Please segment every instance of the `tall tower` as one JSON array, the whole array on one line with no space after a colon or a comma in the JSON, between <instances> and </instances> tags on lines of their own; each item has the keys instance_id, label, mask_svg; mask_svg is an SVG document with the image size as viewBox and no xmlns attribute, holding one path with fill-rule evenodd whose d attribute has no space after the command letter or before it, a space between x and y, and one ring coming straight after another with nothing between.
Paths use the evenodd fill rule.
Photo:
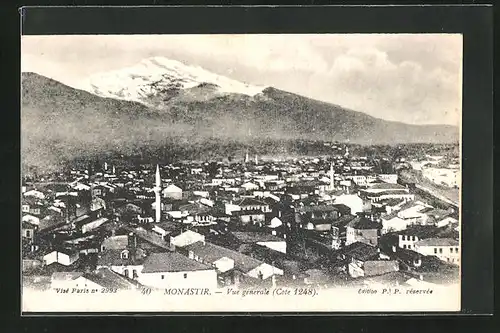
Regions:
<instances>
[{"instance_id":1,"label":"tall tower","mask_svg":"<svg viewBox=\"0 0 500 333\"><path fill-rule=\"evenodd\" d=\"M349 150L347 145L346 147L346 151L344 156L346 159L349 158Z\"/></svg>"},{"instance_id":2,"label":"tall tower","mask_svg":"<svg viewBox=\"0 0 500 333\"><path fill-rule=\"evenodd\" d=\"M245 159L245 163L248 163L249 162L249 158L248 149L246 152Z\"/></svg>"},{"instance_id":3,"label":"tall tower","mask_svg":"<svg viewBox=\"0 0 500 333\"><path fill-rule=\"evenodd\" d=\"M161 188L161 179L160 174L159 165L157 165L155 179L155 185L154 189L155 195L155 220L157 223L160 222L161 216L161 200L160 196Z\"/></svg>"},{"instance_id":4,"label":"tall tower","mask_svg":"<svg viewBox=\"0 0 500 333\"><path fill-rule=\"evenodd\" d=\"M330 190L334 190L334 176L333 161L330 166Z\"/></svg>"},{"instance_id":5,"label":"tall tower","mask_svg":"<svg viewBox=\"0 0 500 333\"><path fill-rule=\"evenodd\" d=\"M257 166L258 162L258 155L255 155L255 163Z\"/></svg>"},{"instance_id":6,"label":"tall tower","mask_svg":"<svg viewBox=\"0 0 500 333\"><path fill-rule=\"evenodd\" d=\"M112 174L115 175L116 174L116 170L114 164L112 167Z\"/></svg>"}]
</instances>

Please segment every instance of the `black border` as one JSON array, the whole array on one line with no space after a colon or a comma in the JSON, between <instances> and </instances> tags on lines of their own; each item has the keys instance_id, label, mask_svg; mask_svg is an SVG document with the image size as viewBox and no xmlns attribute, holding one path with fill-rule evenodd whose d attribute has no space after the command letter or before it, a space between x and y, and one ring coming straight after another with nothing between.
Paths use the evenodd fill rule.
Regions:
<instances>
[{"instance_id":1,"label":"black border","mask_svg":"<svg viewBox=\"0 0 500 333\"><path fill-rule=\"evenodd\" d=\"M487 314L493 311L493 205L491 185L493 181L493 131L492 120L493 112L492 83L493 49L492 8L487 6L424 6L408 7L386 7L182 7L128 8L66 7L44 8L26 7L22 8L23 34L34 34L157 33L355 33L462 33L464 42L464 77L462 134L463 170L462 203L463 235L462 314ZM19 175L19 165L18 160L19 142L5 144L4 140L4 151L10 155L9 160L16 161L10 170ZM2 200L2 204L15 208L20 207L15 199L19 192L19 187L9 194L10 201ZM10 97L18 96L19 78L14 75L11 87L13 92ZM9 136L16 137L20 120L16 120L16 126L7 126ZM19 40L11 37L13 48L19 47ZM10 267L19 267L14 261L9 258ZM19 282L19 272L14 269L16 277ZM15 68L19 74L19 59ZM18 186L18 182L13 179L13 185ZM270 312L259 315L272 315ZM324 316L329 313L317 313ZM349 313L337 313L343 316ZM365 315L377 315L372 312ZM13 216L20 216L18 211Z\"/></svg>"}]
</instances>

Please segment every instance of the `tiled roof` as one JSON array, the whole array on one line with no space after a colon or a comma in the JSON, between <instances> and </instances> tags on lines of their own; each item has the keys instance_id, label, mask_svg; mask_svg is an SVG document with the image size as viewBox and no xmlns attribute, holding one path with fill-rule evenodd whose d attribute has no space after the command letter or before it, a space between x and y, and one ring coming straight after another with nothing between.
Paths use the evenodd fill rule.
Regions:
<instances>
[{"instance_id":1,"label":"tiled roof","mask_svg":"<svg viewBox=\"0 0 500 333\"><path fill-rule=\"evenodd\" d=\"M380 229L380 224L369 219L363 216L358 216L355 218L347 224L347 228L348 227L359 230L365 230Z\"/></svg>"},{"instance_id":2,"label":"tiled roof","mask_svg":"<svg viewBox=\"0 0 500 333\"><path fill-rule=\"evenodd\" d=\"M284 239L265 232L232 232L233 235L239 240L245 243L270 242L282 242L286 241Z\"/></svg>"},{"instance_id":3,"label":"tiled roof","mask_svg":"<svg viewBox=\"0 0 500 333\"><path fill-rule=\"evenodd\" d=\"M190 259L183 255L175 252L165 252L163 253L153 253L148 256L144 262L143 267L142 273L149 273L172 272L180 272L195 271L215 269L208 266L191 259Z\"/></svg>"},{"instance_id":4,"label":"tiled roof","mask_svg":"<svg viewBox=\"0 0 500 333\"><path fill-rule=\"evenodd\" d=\"M412 193L408 193L405 189L400 189L402 190L390 190L382 192L374 193L367 193L368 196L373 197L378 197L386 195L409 195Z\"/></svg>"},{"instance_id":5,"label":"tiled roof","mask_svg":"<svg viewBox=\"0 0 500 333\"><path fill-rule=\"evenodd\" d=\"M339 250L334 252L334 256L344 255L348 257L354 258L358 260L365 261L372 259L378 258L379 254L378 249L375 247L362 242L357 242L350 244Z\"/></svg>"},{"instance_id":6,"label":"tiled roof","mask_svg":"<svg viewBox=\"0 0 500 333\"><path fill-rule=\"evenodd\" d=\"M246 273L259 266L263 263L262 262L240 253L208 242L199 242L192 244L185 247L186 251L191 251L202 259L207 262L212 263L224 257L234 260L235 269L236 268Z\"/></svg>"},{"instance_id":7,"label":"tiled roof","mask_svg":"<svg viewBox=\"0 0 500 333\"><path fill-rule=\"evenodd\" d=\"M104 240L101 245L103 247L106 249L126 249L128 245L128 236L126 235L120 235L116 236L112 236Z\"/></svg>"},{"instance_id":8,"label":"tiled roof","mask_svg":"<svg viewBox=\"0 0 500 333\"><path fill-rule=\"evenodd\" d=\"M404 235L415 236L419 238L421 240L431 238L436 238L438 234L440 229L434 226L420 225L412 225L407 228L407 229L397 232L397 234Z\"/></svg>"},{"instance_id":9,"label":"tiled roof","mask_svg":"<svg viewBox=\"0 0 500 333\"><path fill-rule=\"evenodd\" d=\"M405 189L405 187L401 185L397 184L387 183L377 183L369 187L369 189L385 189L389 190L400 189Z\"/></svg>"},{"instance_id":10,"label":"tiled roof","mask_svg":"<svg viewBox=\"0 0 500 333\"><path fill-rule=\"evenodd\" d=\"M301 213L316 212L322 212L339 211L339 207L338 207L335 205L313 205L309 206L306 206L300 207L296 210Z\"/></svg>"},{"instance_id":11,"label":"tiled roof","mask_svg":"<svg viewBox=\"0 0 500 333\"><path fill-rule=\"evenodd\" d=\"M347 214L351 212L351 208L344 204L333 204L332 206L336 207L339 212L343 214Z\"/></svg>"},{"instance_id":12,"label":"tiled roof","mask_svg":"<svg viewBox=\"0 0 500 333\"><path fill-rule=\"evenodd\" d=\"M416 241L415 246L458 246L459 242L453 239L447 238L429 238L417 242Z\"/></svg>"},{"instance_id":13,"label":"tiled roof","mask_svg":"<svg viewBox=\"0 0 500 333\"><path fill-rule=\"evenodd\" d=\"M137 254L135 260L132 260L129 256L129 259L124 259L120 256L123 250L119 249L112 249L110 250L106 250L99 255L97 263L98 266L120 266L135 265L139 265L143 263L144 259L142 256L143 252L141 249L137 249ZM131 256L130 251L129 254Z\"/></svg>"},{"instance_id":14,"label":"tiled roof","mask_svg":"<svg viewBox=\"0 0 500 333\"><path fill-rule=\"evenodd\" d=\"M96 272L84 274L84 277L93 282L105 288L128 289L132 289L138 286L138 283L121 275L114 272L107 268L99 268Z\"/></svg>"},{"instance_id":15,"label":"tiled roof","mask_svg":"<svg viewBox=\"0 0 500 333\"><path fill-rule=\"evenodd\" d=\"M269 205L265 202L252 198L244 198L235 204L243 207L246 206L267 206Z\"/></svg>"}]
</instances>

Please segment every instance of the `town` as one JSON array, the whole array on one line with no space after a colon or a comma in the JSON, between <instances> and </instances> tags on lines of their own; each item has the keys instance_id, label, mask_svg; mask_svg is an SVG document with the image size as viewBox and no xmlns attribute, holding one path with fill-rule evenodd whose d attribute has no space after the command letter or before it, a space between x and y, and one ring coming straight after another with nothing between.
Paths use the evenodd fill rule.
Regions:
<instances>
[{"instance_id":1,"label":"town","mask_svg":"<svg viewBox=\"0 0 500 333\"><path fill-rule=\"evenodd\" d=\"M368 157L352 150L348 144L324 143L328 154L287 158L262 156L247 152L238 160L194 161L143 164L136 167L124 167L108 161L70 168L66 171L24 176L22 186L22 226L23 286L37 289L70 290L96 290L113 293L118 290L151 289L235 290L256 287L295 287L304 288L359 287L365 288L405 286L421 289L459 281L461 256L458 194L460 182L458 157L440 155L402 156L392 159Z\"/></svg>"}]
</instances>

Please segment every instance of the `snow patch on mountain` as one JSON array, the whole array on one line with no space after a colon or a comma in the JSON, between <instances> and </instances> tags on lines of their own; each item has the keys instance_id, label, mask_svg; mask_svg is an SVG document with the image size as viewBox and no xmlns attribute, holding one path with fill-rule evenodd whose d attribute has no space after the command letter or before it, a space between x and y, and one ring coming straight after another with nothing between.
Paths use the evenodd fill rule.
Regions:
<instances>
[{"instance_id":1,"label":"snow patch on mountain","mask_svg":"<svg viewBox=\"0 0 500 333\"><path fill-rule=\"evenodd\" d=\"M154 57L143 60L139 63L131 67L95 74L89 77L81 86L83 89L100 96L141 102L147 104L149 98L170 90L187 89L196 87L203 83L207 83L217 86L217 92L222 93L236 93L251 96L261 93L266 87L252 85L237 81L208 71L198 66L190 66L178 61L169 59L162 57Z\"/></svg>"}]
</instances>

